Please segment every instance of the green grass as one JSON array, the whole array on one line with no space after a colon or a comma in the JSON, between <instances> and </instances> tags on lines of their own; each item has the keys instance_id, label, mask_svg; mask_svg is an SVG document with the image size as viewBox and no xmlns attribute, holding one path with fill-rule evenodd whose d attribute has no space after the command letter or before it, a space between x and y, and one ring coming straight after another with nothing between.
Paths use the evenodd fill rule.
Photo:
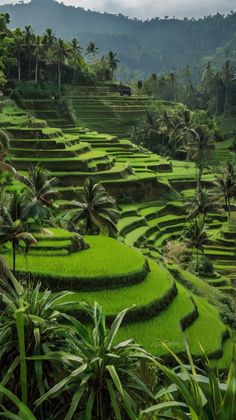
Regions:
<instances>
[{"instance_id":1,"label":"green grass","mask_svg":"<svg viewBox=\"0 0 236 420\"><path fill-rule=\"evenodd\" d=\"M69 303L71 301L78 301L84 300L92 305L96 301L101 305L107 314L115 314L133 304L138 306L145 305L163 296L169 290L173 283L173 279L165 268L159 264L159 266L151 260L149 262L151 271L141 283L127 287L117 288L117 289L86 292L75 293L69 296L62 297L60 301L61 302ZM69 308L76 308L76 304L72 305L69 305Z\"/></svg>"},{"instance_id":2,"label":"green grass","mask_svg":"<svg viewBox=\"0 0 236 420\"><path fill-rule=\"evenodd\" d=\"M199 294L210 302L214 305L216 305L220 308L222 306L221 302L222 298L222 293L212 286L208 284L206 280L203 280L191 273L178 267L177 270L179 273L183 278L185 280L189 283L190 287L193 287Z\"/></svg>"},{"instance_id":3,"label":"green grass","mask_svg":"<svg viewBox=\"0 0 236 420\"><path fill-rule=\"evenodd\" d=\"M195 355L201 354L200 344L208 354L212 353L218 349L221 349L222 337L223 334L226 330L226 326L222 322L219 317L219 313L217 308L210 304L206 302L207 301L200 297L194 297L195 301L197 305L199 313L199 318L184 332L191 346L191 352Z\"/></svg>"},{"instance_id":4,"label":"green grass","mask_svg":"<svg viewBox=\"0 0 236 420\"><path fill-rule=\"evenodd\" d=\"M216 360L213 361L214 365L219 369L228 369L232 360L233 354L233 343L231 337L224 342L223 349L223 355L220 359Z\"/></svg>"},{"instance_id":5,"label":"green grass","mask_svg":"<svg viewBox=\"0 0 236 420\"><path fill-rule=\"evenodd\" d=\"M71 276L76 277L91 278L99 276L103 277L116 276L121 276L125 274L132 273L141 270L144 264L144 258L142 254L136 250L129 247L111 238L99 235L100 236L86 236L85 241L90 245L90 249L69 255L65 258L51 257L47 257L37 252L35 256L29 253L27 257L21 254L17 256L17 269L20 270L52 275L60 277L67 277ZM11 265L11 257L9 254L7 258Z\"/></svg>"},{"instance_id":6,"label":"green grass","mask_svg":"<svg viewBox=\"0 0 236 420\"><path fill-rule=\"evenodd\" d=\"M193 307L189 293L180 285L178 285L178 295L170 305L166 311L164 311L159 315L147 321L140 322L122 327L118 337L121 339L127 339L129 336L133 338L153 354L160 356L167 353L162 343L167 344L174 352L180 352L184 350L183 335L180 326L180 320L193 311ZM196 355L200 355L201 351L199 345L200 341L207 354L211 353L221 348L221 340L222 334L226 329L225 325L220 321L218 311L212 305L208 304L202 299L195 296L194 299L197 304L199 312L199 318L188 327L185 333L188 339L191 351Z\"/></svg>"},{"instance_id":7,"label":"green grass","mask_svg":"<svg viewBox=\"0 0 236 420\"><path fill-rule=\"evenodd\" d=\"M170 346L172 350L179 352L183 349L182 338L182 334L180 326L180 320L188 314L192 312L193 308L193 305L190 299L190 295L180 284L178 287L178 296L173 301L167 309L157 316L149 320L128 325L121 327L119 335L119 339L134 338L137 342L143 346L154 355L161 355L166 354L166 350L163 347L162 341Z\"/></svg>"}]
</instances>

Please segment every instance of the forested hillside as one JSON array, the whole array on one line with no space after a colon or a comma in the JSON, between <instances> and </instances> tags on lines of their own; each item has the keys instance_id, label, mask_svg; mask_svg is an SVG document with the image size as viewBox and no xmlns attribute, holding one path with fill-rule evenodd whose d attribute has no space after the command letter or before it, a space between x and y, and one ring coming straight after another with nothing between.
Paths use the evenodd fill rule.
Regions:
<instances>
[{"instance_id":1,"label":"forested hillside","mask_svg":"<svg viewBox=\"0 0 236 420\"><path fill-rule=\"evenodd\" d=\"M116 15L87 11L80 7L69 7L52 0L33 0L29 3L23 4L0 6L0 13L9 13L11 17L10 28L24 27L26 22L33 27L37 33L42 33L46 28L50 27L54 30L56 35L68 40L76 36L84 47L91 41L96 41L101 55L111 49L117 51L122 66L128 68L128 72L138 71L140 77L151 72L159 72L175 71L183 68L188 64L196 68L196 76L199 75L201 67L209 57L215 57L216 65L222 59L218 56L224 56L224 60L229 59L235 54L232 41L236 32L236 13L231 12L228 16L219 15L209 16L198 20L185 18L181 21L174 18L159 19L158 18L143 22L135 19L130 19L120 14Z\"/></svg>"}]
</instances>

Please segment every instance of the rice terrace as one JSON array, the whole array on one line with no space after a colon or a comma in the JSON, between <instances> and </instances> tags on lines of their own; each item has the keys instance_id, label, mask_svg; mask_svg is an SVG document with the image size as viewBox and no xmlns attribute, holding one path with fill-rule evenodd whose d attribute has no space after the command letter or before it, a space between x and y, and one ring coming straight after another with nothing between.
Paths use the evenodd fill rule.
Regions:
<instances>
[{"instance_id":1,"label":"rice terrace","mask_svg":"<svg viewBox=\"0 0 236 420\"><path fill-rule=\"evenodd\" d=\"M173 17L133 18L120 14L82 9L83 1L62 3L52 0L32 0L24 3L0 5L0 419L29 420L154 420L158 419L231 420L236 419L236 361L235 344L236 308L236 12L228 10L228 14L211 13L203 18Z\"/></svg>"}]
</instances>

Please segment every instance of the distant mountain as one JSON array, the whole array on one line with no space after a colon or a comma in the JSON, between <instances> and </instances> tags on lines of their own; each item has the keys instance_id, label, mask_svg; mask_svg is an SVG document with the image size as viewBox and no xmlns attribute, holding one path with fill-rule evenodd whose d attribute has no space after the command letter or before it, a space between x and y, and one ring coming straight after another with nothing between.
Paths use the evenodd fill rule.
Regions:
<instances>
[{"instance_id":1,"label":"distant mountain","mask_svg":"<svg viewBox=\"0 0 236 420\"><path fill-rule=\"evenodd\" d=\"M196 20L190 20L186 18L182 20L174 19L162 19L158 18L143 22L136 19L130 19L120 14L118 15L88 11L80 7L66 6L53 0L31 0L31 3L0 6L0 13L9 12L11 20L10 28L21 27L30 24L36 32L41 33L48 27L52 27L56 35L69 40L76 36L83 46L94 40L100 49L101 56L111 50L117 52L122 66L133 72L139 72L140 77L154 72L159 73L179 70L188 64L197 70L201 65L203 57L214 57L218 50L229 44L236 34L236 13L231 13L225 17L219 14Z\"/></svg>"}]
</instances>

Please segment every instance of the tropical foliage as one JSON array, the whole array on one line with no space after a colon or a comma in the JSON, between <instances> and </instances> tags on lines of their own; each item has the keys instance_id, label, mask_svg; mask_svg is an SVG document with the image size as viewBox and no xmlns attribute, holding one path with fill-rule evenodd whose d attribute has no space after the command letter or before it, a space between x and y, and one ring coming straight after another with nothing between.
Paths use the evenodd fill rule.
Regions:
<instances>
[{"instance_id":1,"label":"tropical foliage","mask_svg":"<svg viewBox=\"0 0 236 420\"><path fill-rule=\"evenodd\" d=\"M71 210L66 214L65 218L69 223L69 227L72 229L82 224L82 230L89 234L98 233L101 229L103 227L107 228L110 235L113 236L117 233L117 225L119 213L114 199L109 195L101 184L95 182L92 178L88 178L85 182L81 199L77 201L72 201L69 205L65 205Z\"/></svg>"}]
</instances>

